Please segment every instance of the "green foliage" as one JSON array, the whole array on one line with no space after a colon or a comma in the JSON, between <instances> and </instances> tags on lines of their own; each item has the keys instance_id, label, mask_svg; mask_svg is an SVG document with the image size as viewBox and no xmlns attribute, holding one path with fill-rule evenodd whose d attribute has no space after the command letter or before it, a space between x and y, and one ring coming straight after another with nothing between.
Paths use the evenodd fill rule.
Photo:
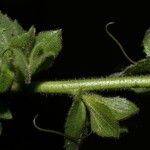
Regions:
<instances>
[{"instance_id":1,"label":"green foliage","mask_svg":"<svg viewBox=\"0 0 150 150\"><path fill-rule=\"evenodd\" d=\"M31 27L28 32L25 32L21 34L14 37L10 44L10 48L15 49L17 49L23 52L25 56L28 56L29 55L31 50L33 49L35 42L35 28L33 27Z\"/></svg>"},{"instance_id":2,"label":"green foliage","mask_svg":"<svg viewBox=\"0 0 150 150\"><path fill-rule=\"evenodd\" d=\"M0 120L1 121L7 120L9 120L13 118L13 117L8 107L0 100ZM2 123L1 122L0 123L0 136L2 133L2 128L3 130Z\"/></svg>"},{"instance_id":3,"label":"green foliage","mask_svg":"<svg viewBox=\"0 0 150 150\"><path fill-rule=\"evenodd\" d=\"M66 120L65 127L65 135L70 136L68 137L72 137L76 142L71 141L68 139L65 140L65 149L68 150L77 150L79 147L80 138L82 138L82 135L84 131L83 130L85 126L86 118L86 109L83 102L79 99L78 98L74 100L72 105L70 109Z\"/></svg>"},{"instance_id":4,"label":"green foliage","mask_svg":"<svg viewBox=\"0 0 150 150\"><path fill-rule=\"evenodd\" d=\"M132 92L133 91L138 94L149 94L150 92L150 88L132 88Z\"/></svg>"},{"instance_id":5,"label":"green foliage","mask_svg":"<svg viewBox=\"0 0 150 150\"><path fill-rule=\"evenodd\" d=\"M13 72L9 70L8 66L7 65L3 65L2 63L0 70L0 93L4 92L8 90L12 84L14 76Z\"/></svg>"},{"instance_id":6,"label":"green foliage","mask_svg":"<svg viewBox=\"0 0 150 150\"><path fill-rule=\"evenodd\" d=\"M127 131L125 130L119 126L119 120L125 119L138 112L138 108L131 102L130 102L123 98L116 97L110 98L104 97L94 94L86 94L82 96L82 97L90 113L91 127L92 131L98 135L104 137L113 137L118 138L122 132Z\"/></svg>"},{"instance_id":7,"label":"green foliage","mask_svg":"<svg viewBox=\"0 0 150 150\"><path fill-rule=\"evenodd\" d=\"M87 95L83 95L83 99L88 100L86 101L90 100L93 102L93 100L95 104L100 105L102 104L107 106L111 111L111 112L115 118L117 120L121 120L126 119L135 114L139 111L139 110L136 105L132 102L126 99L127 98L113 97L104 97L99 95L93 94L85 94Z\"/></svg>"},{"instance_id":8,"label":"green foliage","mask_svg":"<svg viewBox=\"0 0 150 150\"><path fill-rule=\"evenodd\" d=\"M19 81L25 80L23 81L27 84L30 84L32 75L46 68L46 69L50 67L53 61L61 50L61 30L51 31L40 32L36 37L35 33L35 29L36 28L32 27L27 32L23 30L21 26L15 21L13 21L5 15L4 16L1 12L0 14L0 60L4 62L3 63L8 65L11 68L15 75L15 82L19 82L18 84L23 84ZM3 77L1 74L1 78Z\"/></svg>"},{"instance_id":9,"label":"green foliage","mask_svg":"<svg viewBox=\"0 0 150 150\"><path fill-rule=\"evenodd\" d=\"M29 31L25 31L18 23L16 20L14 21L7 17L7 15L3 15L0 11L0 93L6 92L7 90L22 87L21 83L22 84L30 84L32 75L46 68L50 67L53 61L61 50L61 30L51 31L41 32L36 36L35 32L35 28L33 27L30 28ZM12 117L10 111L3 106L1 107L0 105L0 120L3 119L11 119ZM0 134L2 130L2 125L0 123Z\"/></svg>"},{"instance_id":10,"label":"green foliage","mask_svg":"<svg viewBox=\"0 0 150 150\"><path fill-rule=\"evenodd\" d=\"M0 103L0 120L9 120L13 118L11 113L7 106L2 103Z\"/></svg>"},{"instance_id":11,"label":"green foliage","mask_svg":"<svg viewBox=\"0 0 150 150\"><path fill-rule=\"evenodd\" d=\"M106 105L102 104L99 103L98 105L92 100L91 102L88 98L87 100L85 100L87 106L90 113L90 117L91 127L92 131L98 135L104 137L119 137L119 124L115 118L112 114L110 110Z\"/></svg>"},{"instance_id":12,"label":"green foliage","mask_svg":"<svg viewBox=\"0 0 150 150\"><path fill-rule=\"evenodd\" d=\"M146 58L143 58L145 59L140 60L134 64L131 65L126 67L119 75L127 76L142 75L149 75L150 73L150 67L149 69L150 63L150 29L148 29L145 34L143 41L144 50L143 50L146 56ZM132 88L133 91L139 94L142 93L148 93L150 90L150 88Z\"/></svg>"},{"instance_id":13,"label":"green foliage","mask_svg":"<svg viewBox=\"0 0 150 150\"><path fill-rule=\"evenodd\" d=\"M121 74L121 75L126 76L141 75L143 75L150 74L150 68L149 70L150 62L150 58L148 57L145 59L143 59L134 64L131 65L126 68Z\"/></svg>"},{"instance_id":14,"label":"green foliage","mask_svg":"<svg viewBox=\"0 0 150 150\"><path fill-rule=\"evenodd\" d=\"M150 62L150 29L148 29L145 34L143 42L144 50L143 50L146 55L146 58L145 58L141 60L140 60L134 64L131 65L126 68L121 74L121 75L128 76L139 75L143 75L150 74L150 68L149 70Z\"/></svg>"},{"instance_id":15,"label":"green foliage","mask_svg":"<svg viewBox=\"0 0 150 150\"><path fill-rule=\"evenodd\" d=\"M31 80L31 75L30 70L28 65L28 61L26 57L23 52L18 49L14 49L13 51L14 59L13 65L15 66L17 74L18 72L22 74L18 76L21 77L23 76L24 78L24 80L26 84L30 84Z\"/></svg>"},{"instance_id":16,"label":"green foliage","mask_svg":"<svg viewBox=\"0 0 150 150\"><path fill-rule=\"evenodd\" d=\"M99 136L106 137L110 137L119 138L120 134L128 131L127 128L121 127L120 128L119 122L120 120L124 120L128 118L137 113L139 109L138 109L136 105L129 101L124 98L116 97L104 97L96 94L84 93L79 94L81 95L76 96L76 99L74 100L67 117L65 128L65 135L71 137L77 141L77 140L81 138L84 132L83 128L88 128L87 124L85 123L89 116L90 118L90 126L92 131ZM65 145L66 150L77 150L79 145L78 144L78 143L73 142L66 138ZM87 112L86 111L87 109L90 115L86 117Z\"/></svg>"},{"instance_id":17,"label":"green foliage","mask_svg":"<svg viewBox=\"0 0 150 150\"><path fill-rule=\"evenodd\" d=\"M9 48L9 45L11 41L13 38L14 37L22 33L23 33L23 29L22 28L17 22L18 21L12 21L9 17L8 19L7 15L3 15L0 11L0 54L5 51L5 50Z\"/></svg>"},{"instance_id":18,"label":"green foliage","mask_svg":"<svg viewBox=\"0 0 150 150\"><path fill-rule=\"evenodd\" d=\"M53 61L59 53L62 47L61 40L61 30L57 30L55 31L51 31L41 32L36 36L36 40L35 45L30 55L29 60L29 65L31 72L31 74L33 74L37 72L46 68L46 69L50 66L51 66Z\"/></svg>"},{"instance_id":19,"label":"green foliage","mask_svg":"<svg viewBox=\"0 0 150 150\"><path fill-rule=\"evenodd\" d=\"M85 131L89 126L93 133L97 134L98 136L119 138L120 134L124 132L127 132L127 128L121 127L119 121L124 120L130 117L138 112L139 110L135 104L128 100L124 98L116 97L106 97L95 94L87 93L84 87L92 86L93 87L86 90L97 90L97 84L106 84L106 86L111 85L115 89L115 83L117 83L115 79L114 86L112 85L111 78L108 80L96 80L93 85L93 80L89 80L82 82L82 80L76 81L71 85L69 80L65 85L63 81L59 82L49 82L53 84L52 86L42 86L41 91L49 91L48 87L49 88L53 88L52 92L57 92L62 93L69 87L68 93L74 95L74 100L68 114L65 125L65 137L70 137L67 139L65 139L65 150L78 150L80 142L84 135ZM5 15L0 12L0 94L14 88L20 85L29 84L31 83L32 76L41 71L50 67L62 48L61 30L47 31L41 32L36 35L36 29L32 26L29 31L25 31L17 22L12 20ZM144 50L146 57L136 63L129 66L123 71L119 74L113 75L114 79L121 76L130 76L145 75L150 74L150 30L147 30L145 34L143 42ZM4 105L0 101L0 120L5 120L12 119L12 115L9 109ZM134 88L134 92L145 92L150 91L149 89L142 88L138 89ZM0 135L2 131L2 126L0 122ZM83 89L84 93L79 93L77 92ZM88 119L89 123L90 124L86 124ZM133 87L136 87L135 83ZM59 91L60 87L62 91Z\"/></svg>"},{"instance_id":20,"label":"green foliage","mask_svg":"<svg viewBox=\"0 0 150 150\"><path fill-rule=\"evenodd\" d=\"M150 55L150 29L148 29L145 34L143 42L144 50L145 53L148 58Z\"/></svg>"}]
</instances>

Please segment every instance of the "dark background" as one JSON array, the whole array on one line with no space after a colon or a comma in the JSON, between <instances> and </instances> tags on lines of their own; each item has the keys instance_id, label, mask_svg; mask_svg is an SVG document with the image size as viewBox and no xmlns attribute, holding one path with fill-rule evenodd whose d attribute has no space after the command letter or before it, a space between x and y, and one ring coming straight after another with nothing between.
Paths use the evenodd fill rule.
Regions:
<instances>
[{"instance_id":1,"label":"dark background","mask_svg":"<svg viewBox=\"0 0 150 150\"><path fill-rule=\"evenodd\" d=\"M123 1L110 3L109 1L101 2L77 2L69 1L71 2L48 1L43 0L38 2L21 0L0 0L0 10L5 13L13 19L17 19L24 29L29 29L30 25L35 25L37 32L44 30L56 29L63 28L63 47L62 51L56 60L52 68L47 71L41 73L33 80L46 80L69 79L98 77L105 76L117 71L120 71L122 67L129 65L130 63L123 55L121 51L115 43L108 36L105 31L105 25L111 21L117 22L109 28L111 31L123 45L126 51L131 58L136 61L144 57L142 50L142 41L145 31L150 25L150 16L146 4L142 3L137 4L125 3ZM0 138L0 150L27 150L32 148L37 149L42 149L61 150L63 145L63 138L59 136L40 132L35 129L32 124L33 117L39 112L39 116L37 123L42 127L63 131L63 125L67 111L71 103L71 98L64 95L59 96L57 95L46 95L34 94L20 93L15 95L11 94L7 94L0 95L0 99L7 100L9 95L9 105L12 111L15 120L2 123L4 126L3 134ZM149 147L149 140L146 136L150 133L148 120L150 109L149 96L145 96L137 95L131 92L127 92L111 92L106 94L111 95L119 95L124 96L135 102L141 109L139 115L125 121L124 124L129 127L129 133L122 135L119 140L111 139L105 139L92 135L84 141L81 147L81 150L94 150L114 148L118 150L123 148L127 149L130 148Z\"/></svg>"}]
</instances>

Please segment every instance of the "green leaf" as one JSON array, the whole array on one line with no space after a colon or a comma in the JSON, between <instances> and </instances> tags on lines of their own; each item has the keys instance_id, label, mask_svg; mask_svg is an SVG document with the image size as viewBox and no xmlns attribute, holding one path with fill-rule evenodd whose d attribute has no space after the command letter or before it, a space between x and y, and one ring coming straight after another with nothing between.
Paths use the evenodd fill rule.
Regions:
<instances>
[{"instance_id":1,"label":"green leaf","mask_svg":"<svg viewBox=\"0 0 150 150\"><path fill-rule=\"evenodd\" d=\"M138 94L150 94L150 88L132 88L131 90Z\"/></svg>"},{"instance_id":2,"label":"green leaf","mask_svg":"<svg viewBox=\"0 0 150 150\"><path fill-rule=\"evenodd\" d=\"M15 36L13 40L12 39L10 46L10 50L11 48L15 49L18 49L23 52L27 57L33 48L35 43L35 28L33 27L31 27L28 32L26 32L22 34Z\"/></svg>"},{"instance_id":3,"label":"green leaf","mask_svg":"<svg viewBox=\"0 0 150 150\"><path fill-rule=\"evenodd\" d=\"M100 136L105 137L113 137L118 138L120 134L120 128L119 123L114 116L109 108L105 105L101 103L98 103L97 100L93 99L93 97L88 96L84 96L82 97L90 113L91 128L93 132Z\"/></svg>"},{"instance_id":4,"label":"green leaf","mask_svg":"<svg viewBox=\"0 0 150 150\"><path fill-rule=\"evenodd\" d=\"M12 62L13 58L12 51L8 50L7 50L1 55L0 60L2 64L7 64L12 70Z\"/></svg>"},{"instance_id":5,"label":"green leaf","mask_svg":"<svg viewBox=\"0 0 150 150\"><path fill-rule=\"evenodd\" d=\"M84 126L85 128L86 116L86 109L82 101L77 100L75 99L69 111L66 122L65 127L65 135L66 135L70 137L71 137L78 142L78 140L82 137L83 131ZM65 146L66 150L77 150L79 146L78 143L75 143L71 141L68 139L66 139L65 142Z\"/></svg>"},{"instance_id":6,"label":"green leaf","mask_svg":"<svg viewBox=\"0 0 150 150\"><path fill-rule=\"evenodd\" d=\"M10 45L10 48L13 52L13 65L16 70L16 74L18 75L17 78L22 78L23 76L23 79L27 85L28 84L31 83L31 75L29 66L28 61L28 56L32 49L33 49L35 42L35 28L33 27L31 27L28 32L25 32L13 38Z\"/></svg>"},{"instance_id":7,"label":"green leaf","mask_svg":"<svg viewBox=\"0 0 150 150\"><path fill-rule=\"evenodd\" d=\"M0 11L0 54L4 52L9 46L9 44L14 36L18 35L24 32L24 31L21 26L16 22L18 21L12 21L9 17L8 19L7 15L3 15Z\"/></svg>"},{"instance_id":8,"label":"green leaf","mask_svg":"<svg viewBox=\"0 0 150 150\"><path fill-rule=\"evenodd\" d=\"M28 84L31 82L31 76L36 73L51 66L54 60L60 51L62 46L61 41L61 30L52 31L40 32L35 38L35 28L31 27L29 31L25 32L22 28L17 22L12 20L5 15L3 15L0 11L0 60L3 64L7 64L15 73L15 77L19 78L18 82L25 80L25 83Z\"/></svg>"},{"instance_id":9,"label":"green leaf","mask_svg":"<svg viewBox=\"0 0 150 150\"><path fill-rule=\"evenodd\" d=\"M36 41L35 46L32 51L30 55L29 62L30 67L31 69L31 73L34 74L39 71L49 67L50 66L51 66L53 61L60 51L62 46L61 41L61 30L57 30L55 31L51 31L43 32L39 33L37 37L36 36Z\"/></svg>"},{"instance_id":10,"label":"green leaf","mask_svg":"<svg viewBox=\"0 0 150 150\"><path fill-rule=\"evenodd\" d=\"M0 120L9 120L13 118L12 115L10 111L7 107L7 106L2 103L0 103Z\"/></svg>"},{"instance_id":11,"label":"green leaf","mask_svg":"<svg viewBox=\"0 0 150 150\"><path fill-rule=\"evenodd\" d=\"M143 59L134 64L131 65L126 68L120 75L126 76L137 75L143 75L150 74L150 57L145 58L147 59Z\"/></svg>"},{"instance_id":12,"label":"green leaf","mask_svg":"<svg viewBox=\"0 0 150 150\"><path fill-rule=\"evenodd\" d=\"M0 69L0 93L7 91L11 86L14 78L14 76L13 72L10 71L7 65L5 65L1 64Z\"/></svg>"},{"instance_id":13,"label":"green leaf","mask_svg":"<svg viewBox=\"0 0 150 150\"><path fill-rule=\"evenodd\" d=\"M104 97L94 94L86 94L88 95L84 95L84 99L89 98L93 100L97 105L102 104L106 105L111 111L115 118L115 119L120 120L128 118L133 115L137 113L139 110L137 106L133 103L132 102L127 100L128 99L117 97Z\"/></svg>"},{"instance_id":14,"label":"green leaf","mask_svg":"<svg viewBox=\"0 0 150 150\"><path fill-rule=\"evenodd\" d=\"M14 21L12 20L8 17L0 12L0 61L4 64L10 65L10 64L12 57L12 53L10 51L9 47L11 42L14 37L23 33L24 31L21 26L20 26L16 20ZM3 76L3 73L0 74L2 74L1 76ZM2 77L1 78L2 81ZM3 84L5 84L4 82ZM8 81L9 83L9 80Z\"/></svg>"},{"instance_id":15,"label":"green leaf","mask_svg":"<svg viewBox=\"0 0 150 150\"><path fill-rule=\"evenodd\" d=\"M14 58L14 62L13 63L17 71L21 71L19 72L21 73L19 77L22 75L24 78L26 84L29 84L31 81L31 76L30 69L28 65L28 61L26 57L23 52L18 49L13 49Z\"/></svg>"},{"instance_id":16,"label":"green leaf","mask_svg":"<svg viewBox=\"0 0 150 150\"><path fill-rule=\"evenodd\" d=\"M148 29L145 34L143 42L144 49L144 53L145 52L147 57L149 57L150 55L150 29Z\"/></svg>"}]
</instances>

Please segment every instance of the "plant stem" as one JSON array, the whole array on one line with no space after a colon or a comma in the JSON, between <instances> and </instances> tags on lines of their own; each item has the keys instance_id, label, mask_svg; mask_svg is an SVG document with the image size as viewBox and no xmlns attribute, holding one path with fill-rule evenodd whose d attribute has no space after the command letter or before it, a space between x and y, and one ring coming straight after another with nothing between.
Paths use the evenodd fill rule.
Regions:
<instances>
[{"instance_id":1,"label":"plant stem","mask_svg":"<svg viewBox=\"0 0 150 150\"><path fill-rule=\"evenodd\" d=\"M139 88L150 88L150 76L130 76L128 77L111 77L92 79L73 80L63 81L53 81L37 82L32 84L31 87L34 91L34 92L47 93L58 93L73 94L78 91L80 90L85 91L101 90L110 89L120 89Z\"/></svg>"}]
</instances>

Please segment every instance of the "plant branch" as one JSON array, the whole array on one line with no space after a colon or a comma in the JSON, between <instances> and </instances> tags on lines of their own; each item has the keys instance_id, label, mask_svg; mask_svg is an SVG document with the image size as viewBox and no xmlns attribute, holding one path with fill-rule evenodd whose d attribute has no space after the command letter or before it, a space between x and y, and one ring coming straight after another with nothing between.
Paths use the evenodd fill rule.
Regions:
<instances>
[{"instance_id":1,"label":"plant branch","mask_svg":"<svg viewBox=\"0 0 150 150\"><path fill-rule=\"evenodd\" d=\"M85 79L77 80L59 81L52 81L38 82L31 84L31 87L34 92L47 93L59 93L70 94L74 94L80 90L85 91L101 90L110 89L120 89L139 88L150 88L150 76L129 76L127 77L111 77L92 79Z\"/></svg>"}]
</instances>

